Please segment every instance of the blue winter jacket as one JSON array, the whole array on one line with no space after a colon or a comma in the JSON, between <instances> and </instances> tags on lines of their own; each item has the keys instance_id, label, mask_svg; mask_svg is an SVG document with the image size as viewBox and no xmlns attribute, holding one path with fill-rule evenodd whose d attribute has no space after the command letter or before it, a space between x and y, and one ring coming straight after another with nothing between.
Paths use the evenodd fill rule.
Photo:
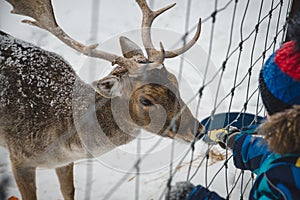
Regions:
<instances>
[{"instance_id":1,"label":"blue winter jacket","mask_svg":"<svg viewBox=\"0 0 300 200\"><path fill-rule=\"evenodd\" d=\"M256 130L252 129L238 135L235 139L233 154L234 163L237 168L254 172L257 176L253 186L251 189L249 199L272 200L278 199L289 200L296 200L300 199L300 154L291 154L283 155L275 154L270 151L266 142L263 138L251 134ZM212 192L205 188L199 185L200 186L195 187L188 197L187 200L219 200L224 199L214 192Z\"/></svg>"}]
</instances>

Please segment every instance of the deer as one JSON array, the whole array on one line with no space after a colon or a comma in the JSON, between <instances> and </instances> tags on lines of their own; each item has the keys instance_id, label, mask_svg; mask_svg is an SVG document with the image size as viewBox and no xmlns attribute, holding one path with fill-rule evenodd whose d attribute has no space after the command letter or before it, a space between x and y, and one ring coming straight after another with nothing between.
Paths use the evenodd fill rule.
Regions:
<instances>
[{"instance_id":1,"label":"deer","mask_svg":"<svg viewBox=\"0 0 300 200\"><path fill-rule=\"evenodd\" d=\"M128 143L136 138L141 128L160 136L173 139L178 138L185 141L190 142L200 138L204 128L191 112L180 96L178 81L175 75L169 72L164 65L164 59L179 56L191 48L199 38L201 30L201 19L199 19L196 32L192 39L182 47L171 51L166 51L160 42L160 49L155 48L151 38L151 26L156 17L173 7L175 3L154 11L150 8L145 0L135 0L142 12L142 20L141 35L146 57L141 47L127 37L121 36L120 41L122 56L96 49L98 45L85 45L73 39L58 24L55 18L51 0L7 0L13 7L12 13L30 17L35 20L23 20L22 22L35 26L47 31L68 46L87 56L102 59L111 63L113 67L112 71L106 76L89 84L83 81L75 72L71 65L58 54L44 50L35 45L16 38L0 30L0 144L8 149L13 173L19 190L23 200L37 200L36 189L36 168L43 167L55 169L59 182L62 195L65 200L74 200L75 189L73 179L73 167L75 161L101 155L117 147Z\"/></svg>"}]
</instances>

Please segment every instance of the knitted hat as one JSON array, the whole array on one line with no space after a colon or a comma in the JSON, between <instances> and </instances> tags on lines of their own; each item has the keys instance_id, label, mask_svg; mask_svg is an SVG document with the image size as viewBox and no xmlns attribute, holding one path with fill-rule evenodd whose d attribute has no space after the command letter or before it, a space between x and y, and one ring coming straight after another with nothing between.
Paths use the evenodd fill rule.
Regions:
<instances>
[{"instance_id":1,"label":"knitted hat","mask_svg":"<svg viewBox=\"0 0 300 200\"><path fill-rule=\"evenodd\" d=\"M285 43L281 48L271 55L264 65L260 73L259 84L261 96L266 109L270 115L284 110L293 106L291 105L300 105L300 52L296 51L295 42L291 41Z\"/></svg>"}]
</instances>

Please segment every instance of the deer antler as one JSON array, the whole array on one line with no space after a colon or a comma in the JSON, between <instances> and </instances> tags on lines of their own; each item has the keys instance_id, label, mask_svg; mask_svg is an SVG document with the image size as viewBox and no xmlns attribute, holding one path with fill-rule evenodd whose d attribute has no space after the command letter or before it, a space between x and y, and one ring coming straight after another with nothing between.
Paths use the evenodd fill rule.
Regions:
<instances>
[{"instance_id":1,"label":"deer antler","mask_svg":"<svg viewBox=\"0 0 300 200\"><path fill-rule=\"evenodd\" d=\"M48 31L54 35L63 42L74 49L88 56L103 59L108 61L113 62L121 56L110 53L98 50L96 50L98 44L87 46L78 42L65 33L60 27L57 23L54 14L51 2L51 0L7 0L13 7L11 13L18 14L31 17L37 21L22 20L22 22L35 26Z\"/></svg>"},{"instance_id":2,"label":"deer antler","mask_svg":"<svg viewBox=\"0 0 300 200\"><path fill-rule=\"evenodd\" d=\"M36 21L26 20L22 20L22 22L35 26L48 31L70 47L88 56L103 59L117 64L121 64L125 67L130 68L131 71L136 71L140 65L127 58L123 57L110 53L99 50L96 50L98 44L95 44L87 46L75 40L65 33L59 25L57 24L53 10L51 0L7 0L13 7L12 13L18 14L31 17ZM143 44L147 52L148 60L153 62L152 64L148 64L149 68L153 68L157 66L163 62L164 58L170 58L175 57L183 53L193 46L196 42L200 35L201 29L201 20L199 20L196 33L194 37L186 45L181 48L171 51L166 51L165 52L161 44L161 51L155 49L151 39L151 26L155 18L175 5L175 3L171 5L165 7L156 11L152 11L147 4L145 0L136 0L141 9L143 14L142 29L142 36Z\"/></svg>"},{"instance_id":3,"label":"deer antler","mask_svg":"<svg viewBox=\"0 0 300 200\"><path fill-rule=\"evenodd\" d=\"M151 26L155 18L164 12L176 5L176 3L170 5L155 11L152 11L147 4L146 0L135 0L138 4L142 11L143 16L142 25L142 40L148 56L149 61L155 61L156 57L160 54L160 52L154 48L151 37ZM199 21L196 32L194 36L191 41L190 41L184 46L178 49L171 51L166 51L165 54L165 58L172 58L184 53L185 52L189 49L195 44L199 37L201 32L201 19L199 19Z\"/></svg>"}]
</instances>

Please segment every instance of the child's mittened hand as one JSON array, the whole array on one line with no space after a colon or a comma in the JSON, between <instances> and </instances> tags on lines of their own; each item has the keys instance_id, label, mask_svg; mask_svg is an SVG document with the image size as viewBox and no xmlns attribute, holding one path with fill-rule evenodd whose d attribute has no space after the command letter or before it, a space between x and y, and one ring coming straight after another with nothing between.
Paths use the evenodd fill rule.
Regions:
<instances>
[{"instance_id":1,"label":"child's mittened hand","mask_svg":"<svg viewBox=\"0 0 300 200\"><path fill-rule=\"evenodd\" d=\"M204 140L204 142L211 144L219 144L222 148L226 148L227 147L231 149L233 149L234 144L234 140L235 136L241 131L238 128L230 126L230 127L226 129L225 128L210 130L212 131L208 131L207 136L206 134L203 140Z\"/></svg>"}]
</instances>

